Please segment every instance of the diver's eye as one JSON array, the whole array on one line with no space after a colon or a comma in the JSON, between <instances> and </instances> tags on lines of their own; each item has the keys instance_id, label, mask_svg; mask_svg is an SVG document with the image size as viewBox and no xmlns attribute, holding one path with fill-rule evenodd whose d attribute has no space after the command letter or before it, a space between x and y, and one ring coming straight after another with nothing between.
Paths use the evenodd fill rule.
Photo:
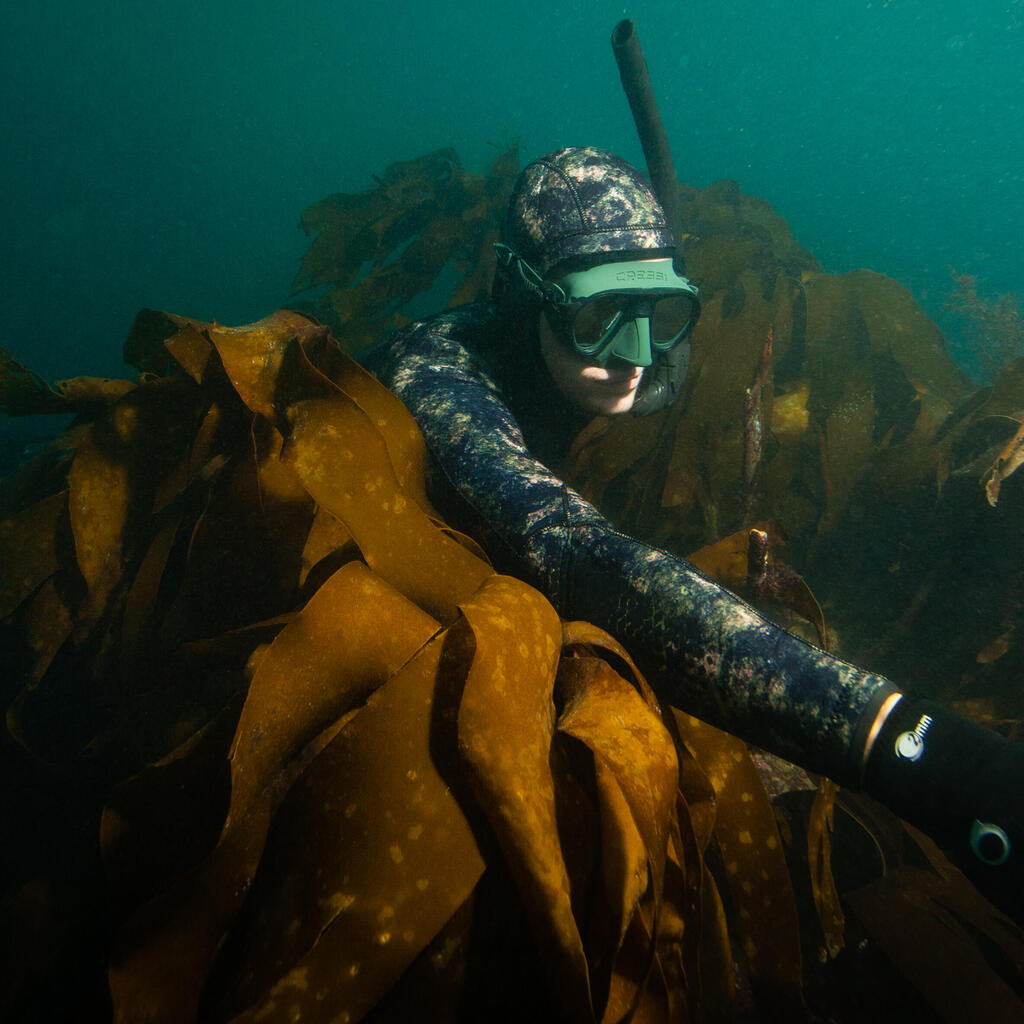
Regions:
<instances>
[{"instance_id":1,"label":"diver's eye","mask_svg":"<svg viewBox=\"0 0 1024 1024\"><path fill-rule=\"evenodd\" d=\"M608 298L599 297L584 304L577 313L573 327L577 344L584 346L596 345L615 327L622 315L621 304Z\"/></svg>"}]
</instances>

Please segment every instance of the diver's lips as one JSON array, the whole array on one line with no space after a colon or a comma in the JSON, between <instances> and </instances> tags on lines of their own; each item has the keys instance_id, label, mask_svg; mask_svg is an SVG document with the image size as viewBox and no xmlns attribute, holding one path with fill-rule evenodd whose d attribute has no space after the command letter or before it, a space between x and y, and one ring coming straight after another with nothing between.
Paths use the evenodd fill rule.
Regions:
<instances>
[{"instance_id":1,"label":"diver's lips","mask_svg":"<svg viewBox=\"0 0 1024 1024\"><path fill-rule=\"evenodd\" d=\"M605 380L593 381L596 385L605 390L611 391L616 393L627 394L635 390L639 386L640 375L636 375L623 378L617 378Z\"/></svg>"}]
</instances>

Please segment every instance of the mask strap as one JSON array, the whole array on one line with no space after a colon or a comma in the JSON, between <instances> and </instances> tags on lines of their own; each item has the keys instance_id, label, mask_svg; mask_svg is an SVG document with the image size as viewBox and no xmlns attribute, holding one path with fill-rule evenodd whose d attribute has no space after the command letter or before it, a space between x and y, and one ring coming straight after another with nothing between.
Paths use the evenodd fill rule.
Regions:
<instances>
[{"instance_id":1,"label":"mask strap","mask_svg":"<svg viewBox=\"0 0 1024 1024\"><path fill-rule=\"evenodd\" d=\"M556 305L564 305L567 301L567 294L558 284L546 280L522 257L509 247L497 241L493 246L499 266L508 277L517 276L520 284L526 291L542 301Z\"/></svg>"}]
</instances>

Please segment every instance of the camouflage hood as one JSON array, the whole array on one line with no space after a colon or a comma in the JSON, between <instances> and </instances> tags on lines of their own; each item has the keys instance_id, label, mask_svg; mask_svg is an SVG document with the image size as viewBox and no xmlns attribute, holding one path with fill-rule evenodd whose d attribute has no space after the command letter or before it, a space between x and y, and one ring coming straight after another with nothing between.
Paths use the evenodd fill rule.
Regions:
<instances>
[{"instance_id":1,"label":"camouflage hood","mask_svg":"<svg viewBox=\"0 0 1024 1024\"><path fill-rule=\"evenodd\" d=\"M564 260L604 253L673 249L675 243L662 208L648 184L634 168L613 154L593 147L577 147L558 150L527 165L519 175L509 206L502 240L542 275Z\"/></svg>"}]
</instances>

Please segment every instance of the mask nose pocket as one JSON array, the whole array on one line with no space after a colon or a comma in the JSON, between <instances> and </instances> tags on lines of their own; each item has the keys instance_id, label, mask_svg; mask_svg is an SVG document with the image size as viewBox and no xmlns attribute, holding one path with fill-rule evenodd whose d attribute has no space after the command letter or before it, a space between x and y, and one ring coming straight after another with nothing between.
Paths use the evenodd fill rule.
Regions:
<instances>
[{"instance_id":1,"label":"mask nose pocket","mask_svg":"<svg viewBox=\"0 0 1024 1024\"><path fill-rule=\"evenodd\" d=\"M650 331L650 320L645 316L626 320L615 335L611 348L610 355L636 366L650 366L653 361Z\"/></svg>"}]
</instances>

